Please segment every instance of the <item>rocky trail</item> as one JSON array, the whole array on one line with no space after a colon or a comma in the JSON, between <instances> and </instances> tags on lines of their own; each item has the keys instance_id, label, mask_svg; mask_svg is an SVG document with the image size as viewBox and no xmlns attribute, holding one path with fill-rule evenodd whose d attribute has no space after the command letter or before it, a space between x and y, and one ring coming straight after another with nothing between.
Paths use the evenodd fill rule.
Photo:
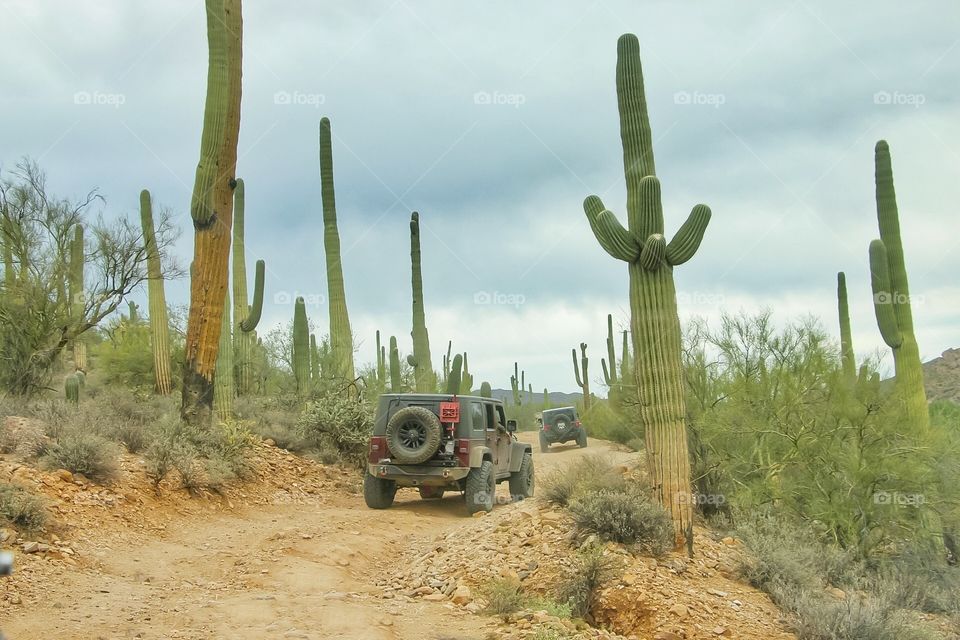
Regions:
<instances>
[{"instance_id":1,"label":"rocky trail","mask_svg":"<svg viewBox=\"0 0 960 640\"><path fill-rule=\"evenodd\" d=\"M491 566L458 578L442 577L438 540L454 531L460 541L477 536L477 562L489 562L489 553L479 553L485 538L511 527L499 523L521 520L538 527L561 518L538 500L499 506L487 517L467 518L459 495L436 501L422 501L415 491L400 491L393 509L377 512L364 507L356 474L307 461L265 444L257 448L257 480L217 495L192 498L170 489L160 497L144 478L138 457L125 457L121 480L104 488L62 475L46 473L5 460L0 461L0 479L37 487L49 497L58 526L38 540L15 540L10 529L0 534L18 552L16 573L0 582L0 627L10 640L147 638L301 638L481 640L506 636L532 627L531 619L513 620L511 626L495 618L474 614L477 581ZM638 631L635 637L689 638L708 637L746 638L791 637L765 633L775 627L776 612L763 595L752 592L737 601L748 610L744 623L758 633L726 628L685 633ZM589 453L603 453L622 463L637 455L594 440L588 449L559 445L546 454L534 453L539 476ZM439 572L398 586L396 582L417 558L430 556ZM544 548L527 544L525 554L544 552ZM620 595L619 608L632 605L625 593ZM697 619L695 607L681 617ZM581 630L582 638L600 633ZM508 547L497 552L514 556Z\"/></svg>"}]
</instances>

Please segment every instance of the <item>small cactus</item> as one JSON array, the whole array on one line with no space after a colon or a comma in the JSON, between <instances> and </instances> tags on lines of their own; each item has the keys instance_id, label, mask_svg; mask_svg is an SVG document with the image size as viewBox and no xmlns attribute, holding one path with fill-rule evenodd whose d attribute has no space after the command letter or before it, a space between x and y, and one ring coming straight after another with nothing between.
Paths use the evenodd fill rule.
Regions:
<instances>
[{"instance_id":1,"label":"small cactus","mask_svg":"<svg viewBox=\"0 0 960 640\"><path fill-rule=\"evenodd\" d=\"M460 393L461 380L463 360L463 356L457 353L453 358L450 368L449 374L447 378L447 382L446 393L456 395Z\"/></svg>"},{"instance_id":2,"label":"small cactus","mask_svg":"<svg viewBox=\"0 0 960 640\"><path fill-rule=\"evenodd\" d=\"M65 396L67 401L75 405L79 404L80 396L80 382L79 377L75 374L70 374L65 377Z\"/></svg>"},{"instance_id":3,"label":"small cactus","mask_svg":"<svg viewBox=\"0 0 960 640\"><path fill-rule=\"evenodd\" d=\"M402 390L402 383L400 362L399 353L396 337L391 335L390 340L389 362L390 370L390 387L391 393L400 393Z\"/></svg>"},{"instance_id":4,"label":"small cactus","mask_svg":"<svg viewBox=\"0 0 960 640\"><path fill-rule=\"evenodd\" d=\"M472 374L469 373L468 356L465 351L463 354L463 360L462 373L460 387L460 395L468 395L472 392L474 379Z\"/></svg>"},{"instance_id":5,"label":"small cactus","mask_svg":"<svg viewBox=\"0 0 960 640\"><path fill-rule=\"evenodd\" d=\"M295 304L293 331L293 368L296 381L298 395L304 399L309 393L311 388L310 373L310 348L309 329L305 303L303 297L297 297Z\"/></svg>"},{"instance_id":6,"label":"small cactus","mask_svg":"<svg viewBox=\"0 0 960 640\"><path fill-rule=\"evenodd\" d=\"M480 389L480 397L488 398L492 398L492 389L490 383L485 381L486 382L482 382Z\"/></svg>"}]
</instances>

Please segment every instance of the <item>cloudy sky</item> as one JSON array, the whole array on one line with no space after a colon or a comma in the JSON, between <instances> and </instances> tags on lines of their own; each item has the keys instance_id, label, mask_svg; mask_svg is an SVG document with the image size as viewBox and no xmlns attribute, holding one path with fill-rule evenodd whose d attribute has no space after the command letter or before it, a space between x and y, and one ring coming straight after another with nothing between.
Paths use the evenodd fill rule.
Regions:
<instances>
[{"instance_id":1,"label":"cloudy sky","mask_svg":"<svg viewBox=\"0 0 960 640\"><path fill-rule=\"evenodd\" d=\"M589 344L596 382L609 312L620 326L627 324L627 268L598 248L581 210L582 199L593 192L622 215L625 200L614 82L616 38L631 31L640 39L668 235L682 223L694 203L709 203L715 215L697 256L675 271L682 318L770 308L781 323L809 312L836 333L835 273L847 271L856 351L869 355L882 347L872 310L866 248L877 233L873 185L873 146L880 137L890 141L921 354L927 359L960 344L960 300L957 205L960 200L960 3L938 2L743 0L687 3L603 0L569 3L511 0L303 2L244 2L244 78L238 173L247 182L247 259L267 262L267 302L260 332L293 316L289 298L302 294L315 303L307 310L321 331L327 325L317 136L320 117L332 118L337 199L347 296L362 362L374 359L373 331L396 335L409 350L410 313L408 223L411 210L421 212L427 315L436 365L448 338L468 353L476 378L506 387L516 359L537 390L575 390L569 350L583 340ZM0 167L9 169L24 155L40 161L56 193L73 197L99 186L109 215L135 215L139 189L150 188L157 203L174 211L184 230L177 252L187 264L193 244L188 207L199 143L207 66L203 1L14 0L0 2L0 39L3 43ZM168 302L187 303L184 281L169 286Z\"/></svg>"}]
</instances>

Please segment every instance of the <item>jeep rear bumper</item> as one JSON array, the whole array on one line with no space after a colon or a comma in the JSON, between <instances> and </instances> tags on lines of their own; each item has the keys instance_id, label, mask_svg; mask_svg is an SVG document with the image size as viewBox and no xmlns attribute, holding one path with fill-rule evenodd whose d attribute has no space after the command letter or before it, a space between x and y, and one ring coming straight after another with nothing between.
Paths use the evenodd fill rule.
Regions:
<instances>
[{"instance_id":1,"label":"jeep rear bumper","mask_svg":"<svg viewBox=\"0 0 960 640\"><path fill-rule=\"evenodd\" d=\"M372 476L388 480L395 480L399 486L431 486L442 487L454 484L466 477L470 471L470 467L411 465L398 465L388 462L368 463L368 473Z\"/></svg>"}]
</instances>

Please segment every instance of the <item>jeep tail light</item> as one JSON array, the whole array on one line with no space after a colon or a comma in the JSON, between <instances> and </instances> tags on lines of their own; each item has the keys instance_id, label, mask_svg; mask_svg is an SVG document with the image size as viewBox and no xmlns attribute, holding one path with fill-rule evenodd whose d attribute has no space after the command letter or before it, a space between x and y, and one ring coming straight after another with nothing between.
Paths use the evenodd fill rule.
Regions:
<instances>
[{"instance_id":1,"label":"jeep tail light","mask_svg":"<svg viewBox=\"0 0 960 640\"><path fill-rule=\"evenodd\" d=\"M370 438L368 449L368 461L371 463L377 463L382 459L388 457L388 455L385 437L379 436L374 436Z\"/></svg>"},{"instance_id":2,"label":"jeep tail light","mask_svg":"<svg viewBox=\"0 0 960 640\"><path fill-rule=\"evenodd\" d=\"M549 431L550 429L550 424L546 423L544 423L543 428L544 431Z\"/></svg>"},{"instance_id":3,"label":"jeep tail light","mask_svg":"<svg viewBox=\"0 0 960 640\"><path fill-rule=\"evenodd\" d=\"M466 467L470 466L470 449L471 443L469 439L457 439L456 441L455 452L461 466Z\"/></svg>"}]
</instances>

